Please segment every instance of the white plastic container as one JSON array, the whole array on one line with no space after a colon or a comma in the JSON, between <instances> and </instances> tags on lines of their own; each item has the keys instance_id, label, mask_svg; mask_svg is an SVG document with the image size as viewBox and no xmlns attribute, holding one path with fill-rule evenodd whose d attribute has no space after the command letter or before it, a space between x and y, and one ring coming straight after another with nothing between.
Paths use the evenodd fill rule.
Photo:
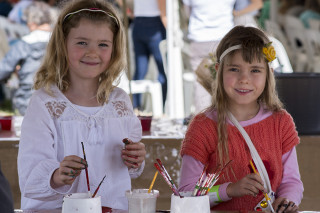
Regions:
<instances>
[{"instance_id":1,"label":"white plastic container","mask_svg":"<svg viewBox=\"0 0 320 213\"><path fill-rule=\"evenodd\" d=\"M197 212L206 213L210 213L210 206L209 197L208 195L200 196L194 196L196 197L191 196L191 192L179 192L181 193L179 194L183 196L182 198L173 194L171 196L171 213L193 213Z\"/></svg>"},{"instance_id":2,"label":"white plastic container","mask_svg":"<svg viewBox=\"0 0 320 213\"><path fill-rule=\"evenodd\" d=\"M100 196L99 196L92 198L90 194L88 193L75 193L68 195L64 196L63 201L62 209L62 213L102 213L101 198Z\"/></svg>"},{"instance_id":3,"label":"white plastic container","mask_svg":"<svg viewBox=\"0 0 320 213\"><path fill-rule=\"evenodd\" d=\"M157 190L151 190L150 194L149 192L148 194L148 189L135 189L131 191L126 191L126 196L128 199L129 205L128 212L131 213L155 213L156 211L156 204L157 198L159 195L159 191Z\"/></svg>"}]
</instances>

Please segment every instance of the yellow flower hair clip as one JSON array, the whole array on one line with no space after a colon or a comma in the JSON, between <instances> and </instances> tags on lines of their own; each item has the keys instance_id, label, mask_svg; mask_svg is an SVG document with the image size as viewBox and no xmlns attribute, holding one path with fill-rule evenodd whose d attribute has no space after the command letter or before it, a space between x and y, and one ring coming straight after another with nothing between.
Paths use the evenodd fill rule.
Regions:
<instances>
[{"instance_id":1,"label":"yellow flower hair clip","mask_svg":"<svg viewBox=\"0 0 320 213\"><path fill-rule=\"evenodd\" d=\"M263 51L264 57L269 61L267 62L272 62L275 58L276 60L276 52L274 48L271 44L273 43L271 42L267 43L265 46L264 44Z\"/></svg>"}]
</instances>

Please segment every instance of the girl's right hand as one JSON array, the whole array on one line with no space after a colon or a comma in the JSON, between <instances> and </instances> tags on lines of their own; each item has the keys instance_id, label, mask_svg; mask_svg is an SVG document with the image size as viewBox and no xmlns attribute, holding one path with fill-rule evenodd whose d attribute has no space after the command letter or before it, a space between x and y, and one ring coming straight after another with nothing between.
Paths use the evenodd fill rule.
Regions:
<instances>
[{"instance_id":1,"label":"girl's right hand","mask_svg":"<svg viewBox=\"0 0 320 213\"><path fill-rule=\"evenodd\" d=\"M64 185L71 185L74 181L76 177L80 175L82 169L85 169L87 166L87 162L83 159L77 156L73 155L69 156L66 156L60 164L60 168L56 169L52 176L51 180L51 184L52 188L56 188L60 187Z\"/></svg>"},{"instance_id":2,"label":"girl's right hand","mask_svg":"<svg viewBox=\"0 0 320 213\"><path fill-rule=\"evenodd\" d=\"M245 195L250 195L254 196L254 197L258 195L260 191L264 192L264 187L263 182L259 174L252 173L250 174L249 174L240 180L238 182L229 184L227 188L227 195L230 197L241 197Z\"/></svg>"}]
</instances>

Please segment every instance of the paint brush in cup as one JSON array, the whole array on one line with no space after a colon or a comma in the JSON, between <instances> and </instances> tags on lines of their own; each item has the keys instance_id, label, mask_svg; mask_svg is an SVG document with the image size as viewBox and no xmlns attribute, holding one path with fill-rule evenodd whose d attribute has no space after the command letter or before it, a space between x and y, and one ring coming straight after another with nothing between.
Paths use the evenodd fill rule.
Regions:
<instances>
[{"instance_id":1,"label":"paint brush in cup","mask_svg":"<svg viewBox=\"0 0 320 213\"><path fill-rule=\"evenodd\" d=\"M173 182L173 181L165 168L162 164L160 160L158 159L157 158L158 163L154 163L154 164L156 168L160 173L163 177L172 190L175 195L180 196L180 195L174 183Z\"/></svg>"},{"instance_id":2,"label":"paint brush in cup","mask_svg":"<svg viewBox=\"0 0 320 213\"><path fill-rule=\"evenodd\" d=\"M87 166L85 169L87 184L88 191L90 194L90 184L89 179ZM86 157L85 153L84 146L83 142L81 142L83 152L84 158L85 162L86 161Z\"/></svg>"},{"instance_id":3,"label":"paint brush in cup","mask_svg":"<svg viewBox=\"0 0 320 213\"><path fill-rule=\"evenodd\" d=\"M194 196L196 196L197 193L200 188L200 184L202 183L203 178L208 166L208 164L206 164L197 182L195 186L194 190L192 194Z\"/></svg>"},{"instance_id":4,"label":"paint brush in cup","mask_svg":"<svg viewBox=\"0 0 320 213\"><path fill-rule=\"evenodd\" d=\"M152 181L149 188L148 193L150 193L154 184L155 181L158 174L158 172L157 170Z\"/></svg>"},{"instance_id":5,"label":"paint brush in cup","mask_svg":"<svg viewBox=\"0 0 320 213\"><path fill-rule=\"evenodd\" d=\"M165 174L168 178L168 179L172 184L172 185L176 192L177 191L178 192L177 188L174 183L172 179L162 163L160 159L156 159L158 163L163 170Z\"/></svg>"},{"instance_id":6,"label":"paint brush in cup","mask_svg":"<svg viewBox=\"0 0 320 213\"><path fill-rule=\"evenodd\" d=\"M99 184L97 188L92 196L92 198L94 198L98 191L100 187L106 176L107 175L105 175Z\"/></svg>"}]
</instances>

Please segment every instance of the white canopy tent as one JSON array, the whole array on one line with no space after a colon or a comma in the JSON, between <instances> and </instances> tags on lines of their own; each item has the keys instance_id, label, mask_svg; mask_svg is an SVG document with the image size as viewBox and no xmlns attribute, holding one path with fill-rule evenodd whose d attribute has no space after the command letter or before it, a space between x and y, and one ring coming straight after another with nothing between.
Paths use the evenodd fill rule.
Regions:
<instances>
[{"instance_id":1,"label":"white canopy tent","mask_svg":"<svg viewBox=\"0 0 320 213\"><path fill-rule=\"evenodd\" d=\"M182 73L183 69L182 64L181 49L183 44L182 37L182 33L180 29L179 12L179 7L178 0L166 0L167 18L167 68L168 90L168 96L166 106L166 114L171 118L184 118L184 107L183 86Z\"/></svg>"}]
</instances>

